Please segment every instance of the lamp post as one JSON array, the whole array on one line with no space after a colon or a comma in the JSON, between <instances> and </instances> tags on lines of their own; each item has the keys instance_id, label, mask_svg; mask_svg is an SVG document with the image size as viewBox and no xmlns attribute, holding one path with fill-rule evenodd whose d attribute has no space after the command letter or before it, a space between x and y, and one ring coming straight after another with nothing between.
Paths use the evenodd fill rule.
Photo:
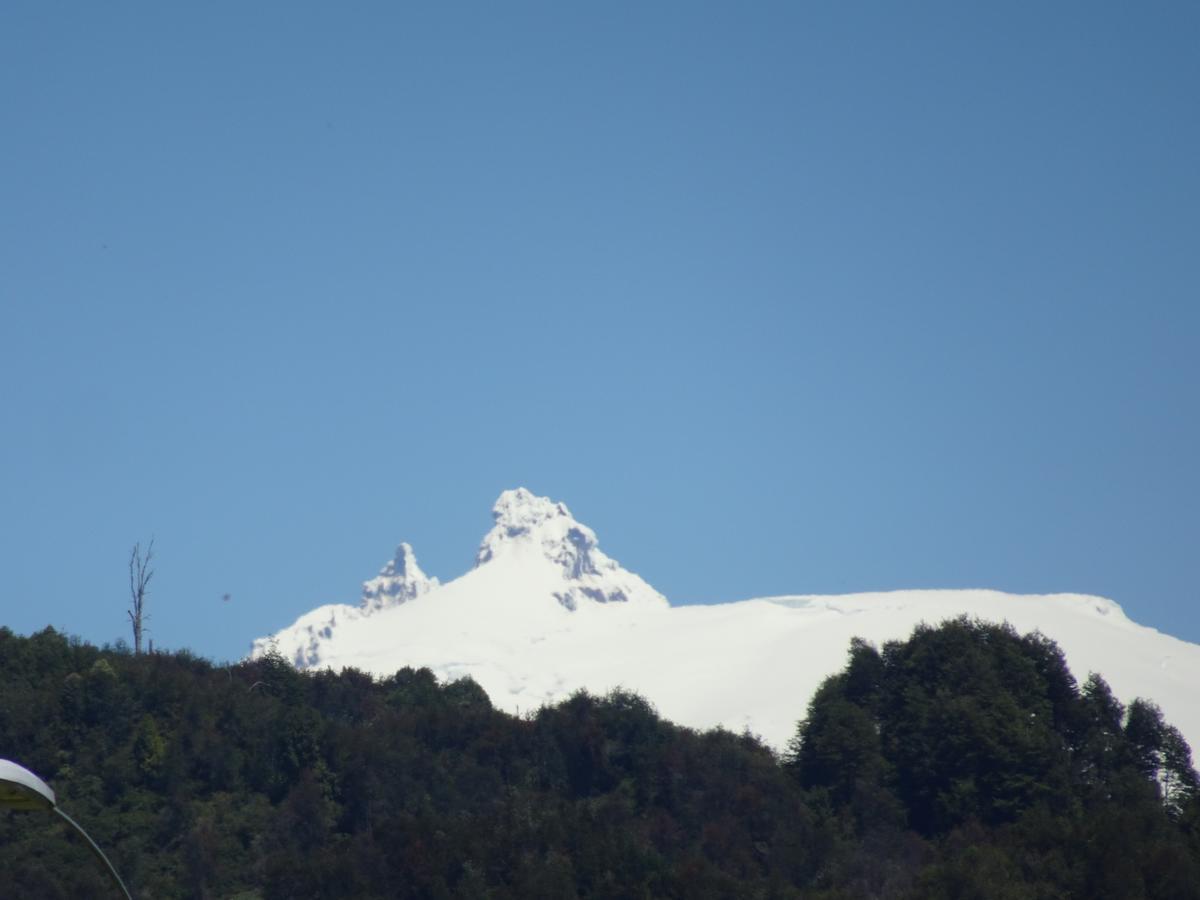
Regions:
<instances>
[{"instance_id":1,"label":"lamp post","mask_svg":"<svg viewBox=\"0 0 1200 900\"><path fill-rule=\"evenodd\" d=\"M36 775L18 764L0 758L0 807L21 810L50 810L64 820L82 836L89 847L104 865L127 900L133 899L112 864L83 828L57 806L55 792Z\"/></svg>"}]
</instances>

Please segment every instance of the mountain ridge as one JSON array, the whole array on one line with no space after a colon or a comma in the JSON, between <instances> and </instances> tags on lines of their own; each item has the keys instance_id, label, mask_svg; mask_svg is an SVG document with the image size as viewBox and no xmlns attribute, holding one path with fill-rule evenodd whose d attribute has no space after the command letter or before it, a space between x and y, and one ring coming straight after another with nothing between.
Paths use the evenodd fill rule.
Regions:
<instances>
[{"instance_id":1,"label":"mountain ridge","mask_svg":"<svg viewBox=\"0 0 1200 900\"><path fill-rule=\"evenodd\" d=\"M906 638L916 626L964 616L1007 622L1023 633L1038 630L1060 644L1078 682L1099 671L1124 703L1139 695L1157 703L1193 745L1200 745L1200 647L1133 622L1113 600L1084 594L1017 595L983 589L902 590L838 595L789 594L710 605L675 605L600 550L595 534L562 504L520 488L502 493L493 508L493 527L482 539L473 568L444 584L421 573L410 545L402 544L395 559L365 585L360 605L330 604L305 613L291 626L253 643L252 657L275 647L300 668L351 667L386 676L405 666L428 667L444 680L472 676L499 707L519 712L559 701L580 687L597 693L620 687L643 693L666 716L687 726L751 730L778 748L786 743L820 681L843 666L851 637L878 643Z\"/></svg>"}]
</instances>

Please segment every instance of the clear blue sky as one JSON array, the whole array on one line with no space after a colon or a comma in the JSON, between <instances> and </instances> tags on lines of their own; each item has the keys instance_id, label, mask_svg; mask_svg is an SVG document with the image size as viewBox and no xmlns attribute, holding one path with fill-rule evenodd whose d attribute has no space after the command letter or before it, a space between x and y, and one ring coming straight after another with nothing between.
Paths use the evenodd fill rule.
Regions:
<instances>
[{"instance_id":1,"label":"clear blue sky","mask_svg":"<svg viewBox=\"0 0 1200 900\"><path fill-rule=\"evenodd\" d=\"M226 659L318 603L348 601L405 539L429 572L447 580L468 569L496 494L516 484L567 502L610 553L680 604L781 593L982 586L1021 592L1087 591L1115 598L1136 621L1200 642L1200 5L1190 3L536 3L8 3L0 14L0 622L23 634L50 624L99 643L128 636L126 559L135 540L158 539L150 625L156 643Z\"/></svg>"}]
</instances>

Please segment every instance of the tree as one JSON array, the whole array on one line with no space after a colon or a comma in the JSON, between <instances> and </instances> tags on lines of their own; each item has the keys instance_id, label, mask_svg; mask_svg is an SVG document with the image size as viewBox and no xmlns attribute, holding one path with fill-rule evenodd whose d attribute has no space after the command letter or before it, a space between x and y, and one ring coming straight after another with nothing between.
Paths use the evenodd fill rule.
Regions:
<instances>
[{"instance_id":1,"label":"tree","mask_svg":"<svg viewBox=\"0 0 1200 900\"><path fill-rule=\"evenodd\" d=\"M153 556L154 541L152 537L143 556L139 543L135 543L129 562L129 572L132 608L127 611L131 621L133 633L135 654L142 653L142 640L146 616L144 608L148 586L155 572L149 567Z\"/></svg>"},{"instance_id":2,"label":"tree","mask_svg":"<svg viewBox=\"0 0 1200 900\"><path fill-rule=\"evenodd\" d=\"M1153 702L1138 698L1130 704L1124 733L1132 746L1135 765L1144 778L1157 783L1163 805L1173 816L1179 816L1200 787L1196 773L1191 764L1190 748L1177 729L1164 721L1161 711Z\"/></svg>"}]
</instances>

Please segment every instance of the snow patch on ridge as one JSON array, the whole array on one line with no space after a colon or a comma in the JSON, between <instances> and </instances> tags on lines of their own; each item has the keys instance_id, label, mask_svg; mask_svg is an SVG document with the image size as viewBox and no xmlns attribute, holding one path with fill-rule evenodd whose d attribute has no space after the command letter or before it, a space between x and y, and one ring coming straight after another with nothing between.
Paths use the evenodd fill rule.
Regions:
<instances>
[{"instance_id":1,"label":"snow patch on ridge","mask_svg":"<svg viewBox=\"0 0 1200 900\"><path fill-rule=\"evenodd\" d=\"M437 578L426 576L419 566L411 545L401 542L393 559L386 563L375 578L363 582L361 600L357 607L346 604L328 604L316 608L298 618L292 625L271 636L255 639L252 643L250 658L258 658L274 648L299 668L312 668L326 664L326 649L337 631L346 624L415 599L439 586Z\"/></svg>"},{"instance_id":2,"label":"snow patch on ridge","mask_svg":"<svg viewBox=\"0 0 1200 900\"><path fill-rule=\"evenodd\" d=\"M359 619L365 615L363 609L346 604L328 604L316 608L298 618L294 624L274 635L255 639L252 643L250 658L258 658L275 649L298 668L314 668L325 664L323 650L341 624Z\"/></svg>"}]
</instances>

